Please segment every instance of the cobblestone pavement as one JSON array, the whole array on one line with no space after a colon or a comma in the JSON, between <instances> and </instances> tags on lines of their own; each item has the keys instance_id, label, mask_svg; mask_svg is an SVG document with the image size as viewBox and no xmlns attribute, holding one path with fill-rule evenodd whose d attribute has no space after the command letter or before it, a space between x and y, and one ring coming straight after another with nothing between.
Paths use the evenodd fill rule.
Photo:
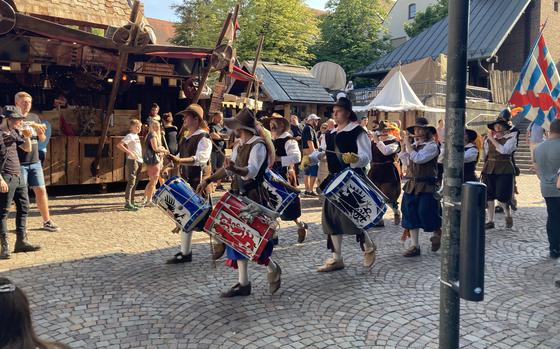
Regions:
<instances>
[{"instance_id":1,"label":"cobblestone pavement","mask_svg":"<svg viewBox=\"0 0 560 349\"><path fill-rule=\"evenodd\" d=\"M360 248L351 238L345 238L343 245L346 269L330 274L319 274L314 270L329 256L320 223L320 208L316 199L304 199L304 217L311 225L311 234L305 243L297 244L295 226L282 223L279 246L274 254L284 270L282 287L274 297L268 294L265 267L250 265L254 294L242 299L219 299L218 293L236 283L236 272L219 262L216 266L210 261L208 239L202 234L197 234L193 263L176 266L165 265L164 260L176 252L180 236L169 233L173 225L155 208L132 212L122 211L122 193L53 198L51 202L52 212L63 232L51 233L34 230L41 223L36 214L29 222L31 241L43 245L42 252L14 256L10 261L0 261L1 276L11 277L30 297L36 329L41 337L64 342L76 348L253 348L262 347L302 348L433 348L437 348L440 254L429 252L428 234L422 236L422 257L407 260L400 255L405 248L399 241L401 229L393 225L391 215L387 215L386 228L371 235L379 246L377 261L371 271L363 270ZM511 230L504 229L503 215L497 215L497 228L487 233L486 296L482 303L461 303L461 346L467 348L560 348L560 316L559 289L554 287L554 280L560 279L560 262L548 259L545 227L545 210L535 176L520 177L520 208L515 214L515 227Z\"/></svg>"}]
</instances>

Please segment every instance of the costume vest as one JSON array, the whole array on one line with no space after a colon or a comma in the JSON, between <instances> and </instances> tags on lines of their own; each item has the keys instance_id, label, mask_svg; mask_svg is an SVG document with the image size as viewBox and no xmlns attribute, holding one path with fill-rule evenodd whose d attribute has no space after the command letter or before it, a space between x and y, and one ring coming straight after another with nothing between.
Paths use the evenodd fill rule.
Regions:
<instances>
[{"instance_id":1,"label":"costume vest","mask_svg":"<svg viewBox=\"0 0 560 349\"><path fill-rule=\"evenodd\" d=\"M207 163L202 166L181 165L181 174L183 178L187 181L192 188L196 188L200 182L202 175L209 175L208 170L211 170ZM187 139L184 137L182 137L179 145L179 154L181 158L185 158L195 156L196 154L199 142L204 138L209 138L209 134L205 132L192 136Z\"/></svg>"},{"instance_id":2,"label":"costume vest","mask_svg":"<svg viewBox=\"0 0 560 349\"><path fill-rule=\"evenodd\" d=\"M465 182L470 181L478 181L478 179L475 172L478 159L472 162L464 163L464 180ZM471 145L464 147L464 151L466 152L467 150L476 146L471 144Z\"/></svg>"},{"instance_id":3,"label":"costume vest","mask_svg":"<svg viewBox=\"0 0 560 349\"><path fill-rule=\"evenodd\" d=\"M376 144L372 141L372 158L371 167L368 176L374 183L391 183L400 181L400 172L397 166L398 162L398 154L400 151L400 143L399 145L395 153L388 155L384 155L379 149ZM383 141L384 145L390 145L399 142L395 139Z\"/></svg>"},{"instance_id":4,"label":"costume vest","mask_svg":"<svg viewBox=\"0 0 560 349\"><path fill-rule=\"evenodd\" d=\"M486 160L483 167L482 173L487 174L514 174L515 170L511 154L502 154L498 152L492 142L488 141L488 152ZM495 139L499 144L503 145L507 142L508 138Z\"/></svg>"},{"instance_id":5,"label":"costume vest","mask_svg":"<svg viewBox=\"0 0 560 349\"><path fill-rule=\"evenodd\" d=\"M436 191L437 173L437 164L438 156L435 156L433 159L423 164L417 164L410 160L408 167L408 174L406 178L409 179L403 189L405 193L416 195L420 193L433 193ZM422 150L427 144L422 144L420 145L414 145L414 150L418 152Z\"/></svg>"},{"instance_id":6,"label":"costume vest","mask_svg":"<svg viewBox=\"0 0 560 349\"><path fill-rule=\"evenodd\" d=\"M283 138L278 138L274 140L273 139L273 143L275 148L275 153L278 158L283 157L288 155L286 151L286 143L290 140L294 138L290 137L285 137ZM273 169L274 171L285 178L287 178L287 173L288 168L282 165L281 161L276 161L274 164Z\"/></svg>"},{"instance_id":7,"label":"costume vest","mask_svg":"<svg viewBox=\"0 0 560 349\"><path fill-rule=\"evenodd\" d=\"M243 180L240 175L235 175L231 187L232 191L237 192L241 195L247 196L250 199L262 205L267 205L268 197L265 193L263 186L264 174L267 168L267 156L263 162L255 178L248 180ZM251 143L238 146L237 151L237 155L235 161L235 167L246 167L248 166L250 154L253 147L258 144L262 144L266 147L264 140L259 139Z\"/></svg>"},{"instance_id":8,"label":"costume vest","mask_svg":"<svg viewBox=\"0 0 560 349\"><path fill-rule=\"evenodd\" d=\"M337 173L350 166L350 165L343 162L341 154L349 152L357 154L358 152L358 148L357 139L361 134L366 132L363 128L358 126L349 131L339 132L332 132L325 134L325 139L327 150L336 152L339 154L328 152L326 153L328 168L331 175Z\"/></svg>"}]
</instances>

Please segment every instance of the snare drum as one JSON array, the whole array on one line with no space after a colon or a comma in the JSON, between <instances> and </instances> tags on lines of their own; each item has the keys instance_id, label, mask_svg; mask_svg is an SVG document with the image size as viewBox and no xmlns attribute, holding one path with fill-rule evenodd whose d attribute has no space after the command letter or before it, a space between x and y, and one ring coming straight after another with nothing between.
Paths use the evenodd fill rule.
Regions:
<instances>
[{"instance_id":1,"label":"snare drum","mask_svg":"<svg viewBox=\"0 0 560 349\"><path fill-rule=\"evenodd\" d=\"M197 195L193 189L181 177L172 177L165 182L156 192L152 200L159 208L181 228L187 232L194 230L208 215L211 210L211 205L203 198Z\"/></svg>"},{"instance_id":2,"label":"snare drum","mask_svg":"<svg viewBox=\"0 0 560 349\"><path fill-rule=\"evenodd\" d=\"M261 256L265 250L268 242L274 235L277 225L276 220L268 216L261 212L254 214L248 214L244 211L252 207L262 209L263 207L243 197L239 198L228 192L224 194L214 208L204 227L204 230L217 238L233 249L249 259L260 263L267 262L268 256Z\"/></svg>"},{"instance_id":3,"label":"snare drum","mask_svg":"<svg viewBox=\"0 0 560 349\"><path fill-rule=\"evenodd\" d=\"M269 169L265 170L263 185L268 194L269 199L268 203L272 210L276 211L278 213L282 214L287 207L297 198L297 194L289 190L278 182L286 182L286 180L282 177L273 171Z\"/></svg>"},{"instance_id":4,"label":"snare drum","mask_svg":"<svg viewBox=\"0 0 560 349\"><path fill-rule=\"evenodd\" d=\"M322 194L338 209L359 228L368 231L374 228L377 223L381 220L387 209L386 201L383 195L370 180L356 174L350 167L335 175L328 184Z\"/></svg>"}]
</instances>

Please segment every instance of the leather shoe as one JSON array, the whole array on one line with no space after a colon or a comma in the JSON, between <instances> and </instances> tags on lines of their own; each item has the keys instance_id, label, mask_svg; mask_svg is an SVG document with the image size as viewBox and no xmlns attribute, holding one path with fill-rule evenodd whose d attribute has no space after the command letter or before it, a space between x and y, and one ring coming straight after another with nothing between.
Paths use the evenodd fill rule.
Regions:
<instances>
[{"instance_id":1,"label":"leather shoe","mask_svg":"<svg viewBox=\"0 0 560 349\"><path fill-rule=\"evenodd\" d=\"M224 255L225 251L225 244L219 241L214 241L212 244L212 258L213 260L217 260L221 258Z\"/></svg>"},{"instance_id":2,"label":"leather shoe","mask_svg":"<svg viewBox=\"0 0 560 349\"><path fill-rule=\"evenodd\" d=\"M302 243L304 242L307 235L307 233L308 225L305 223L304 222L300 228L299 226L297 233L298 233L298 237L297 241L298 243Z\"/></svg>"},{"instance_id":3,"label":"leather shoe","mask_svg":"<svg viewBox=\"0 0 560 349\"><path fill-rule=\"evenodd\" d=\"M373 227L385 227L385 224L383 219L382 219Z\"/></svg>"},{"instance_id":4,"label":"leather shoe","mask_svg":"<svg viewBox=\"0 0 560 349\"><path fill-rule=\"evenodd\" d=\"M180 252L176 254L171 258L166 261L166 264L178 264L192 262L192 252L186 255L185 255Z\"/></svg>"},{"instance_id":5,"label":"leather shoe","mask_svg":"<svg viewBox=\"0 0 560 349\"><path fill-rule=\"evenodd\" d=\"M276 268L274 272L270 272L267 274L267 278L269 283L269 291L271 295L273 294L280 288L281 284L281 277L282 271L279 265L275 263Z\"/></svg>"},{"instance_id":6,"label":"leather shoe","mask_svg":"<svg viewBox=\"0 0 560 349\"><path fill-rule=\"evenodd\" d=\"M29 252L34 252L39 250L42 248L39 246L33 245L24 240L17 240L15 244L14 249L14 253Z\"/></svg>"},{"instance_id":7,"label":"leather shoe","mask_svg":"<svg viewBox=\"0 0 560 349\"><path fill-rule=\"evenodd\" d=\"M400 213L397 212L394 216L394 224L398 226L399 224L400 226L401 221L401 217Z\"/></svg>"},{"instance_id":8,"label":"leather shoe","mask_svg":"<svg viewBox=\"0 0 560 349\"><path fill-rule=\"evenodd\" d=\"M487 230L496 228L495 227L495 226L494 222L489 222L485 224L485 229Z\"/></svg>"},{"instance_id":9,"label":"leather shoe","mask_svg":"<svg viewBox=\"0 0 560 349\"><path fill-rule=\"evenodd\" d=\"M405 257L413 257L420 256L421 252L420 248L416 246L412 246L402 255Z\"/></svg>"},{"instance_id":10,"label":"leather shoe","mask_svg":"<svg viewBox=\"0 0 560 349\"><path fill-rule=\"evenodd\" d=\"M513 226L513 218L511 217L505 217L506 224L506 228L509 229L511 229Z\"/></svg>"},{"instance_id":11,"label":"leather shoe","mask_svg":"<svg viewBox=\"0 0 560 349\"><path fill-rule=\"evenodd\" d=\"M320 272L330 272L344 269L345 266L343 260L340 260L328 259L323 266L319 267L317 271Z\"/></svg>"},{"instance_id":12,"label":"leather shoe","mask_svg":"<svg viewBox=\"0 0 560 349\"><path fill-rule=\"evenodd\" d=\"M436 231L430 239L431 243L431 250L432 252L436 252L440 249L441 245L441 231Z\"/></svg>"},{"instance_id":13,"label":"leather shoe","mask_svg":"<svg viewBox=\"0 0 560 349\"><path fill-rule=\"evenodd\" d=\"M363 266L367 268L371 268L373 265L376 259L376 249L374 249L369 252L364 252L364 255Z\"/></svg>"},{"instance_id":14,"label":"leather shoe","mask_svg":"<svg viewBox=\"0 0 560 349\"><path fill-rule=\"evenodd\" d=\"M249 283L245 286L242 286L238 283L235 285L227 291L221 294L222 299L223 298L230 298L240 296L249 296L251 293L251 283Z\"/></svg>"}]
</instances>

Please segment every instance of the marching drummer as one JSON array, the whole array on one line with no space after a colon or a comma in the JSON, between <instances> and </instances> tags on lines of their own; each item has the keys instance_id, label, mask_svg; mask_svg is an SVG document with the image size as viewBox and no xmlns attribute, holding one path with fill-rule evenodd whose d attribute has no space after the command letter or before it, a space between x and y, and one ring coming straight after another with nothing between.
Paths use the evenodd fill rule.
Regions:
<instances>
[{"instance_id":1,"label":"marching drummer","mask_svg":"<svg viewBox=\"0 0 560 349\"><path fill-rule=\"evenodd\" d=\"M332 114L338 127L326 133L321 145L321 149L325 149L329 174L321 186L322 191L326 185L336 174L349 167L359 174L365 176L363 169L371 160L371 143L366 132L357 122L357 116L352 110L352 103L347 97L341 97L334 105ZM364 251L363 266L369 268L375 263L377 247L366 232L359 228L328 200L324 200L322 211L322 227L327 236L327 246L332 252L332 258L328 259L317 271L322 272L330 272L343 269L345 265L342 257L342 242L343 234L356 236ZM316 151L311 157L314 160L325 155Z\"/></svg>"},{"instance_id":2,"label":"marching drummer","mask_svg":"<svg viewBox=\"0 0 560 349\"><path fill-rule=\"evenodd\" d=\"M239 141L233 149L231 158L225 160L224 168L220 169L213 175L202 180L197 189L198 192L203 192L209 184L225 177L229 174L233 176L231 191L235 194L244 196L266 208L268 199L263 184L264 173L268 166L267 159L268 155L265 141L258 135L256 121L253 113L249 108L244 108L233 118L225 120L225 125L236 132ZM238 269L238 282L232 288L220 295L225 298L240 296L247 296L251 294L251 286L248 275L248 259L232 248L228 246L226 250L229 265ZM271 238L257 263L267 266L268 274L269 290L272 295L281 287L281 267L269 258L273 249L273 242Z\"/></svg>"},{"instance_id":3,"label":"marching drummer","mask_svg":"<svg viewBox=\"0 0 560 349\"><path fill-rule=\"evenodd\" d=\"M392 208L394 215L394 223L399 226L401 217L398 205L398 199L401 193L400 169L398 163L398 154L401 149L398 137L399 129L395 123L381 121L376 131L372 133L370 137L372 145L372 158L371 167L368 176L377 187L388 199L387 204ZM384 226L384 222L382 218L377 226Z\"/></svg>"},{"instance_id":4,"label":"marching drummer","mask_svg":"<svg viewBox=\"0 0 560 349\"><path fill-rule=\"evenodd\" d=\"M403 150L399 155L402 161L408 164L408 171L406 177L407 181L403 189L402 210L403 214L402 227L409 231L412 242L411 247L404 253L404 257L415 257L421 254L419 243L419 229L434 233L430 239L432 252L439 250L441 243L441 228L442 220L439 202L434 196L437 185L437 162L439 154L439 148L434 138L437 129L430 124L426 118L421 117L416 120L415 125L408 127L406 131L402 131ZM414 144L410 141L414 137Z\"/></svg>"},{"instance_id":5,"label":"marching drummer","mask_svg":"<svg viewBox=\"0 0 560 349\"><path fill-rule=\"evenodd\" d=\"M179 148L179 156L169 155L169 157L174 163L179 165L181 177L194 189L198 187L201 181L202 175L210 172L209 162L212 149L212 143L210 139L207 126L204 120L204 113L202 107L196 104L193 104L177 114L183 117L183 129L185 133L180 135ZM167 260L167 264L178 264L192 261L192 231L185 231L181 228L181 241L180 252L176 253L171 259ZM223 245L217 244L213 253L222 255L224 250ZM201 231L206 220L201 220L201 223L194 229ZM221 254L217 249L222 245Z\"/></svg>"},{"instance_id":6,"label":"marching drummer","mask_svg":"<svg viewBox=\"0 0 560 349\"><path fill-rule=\"evenodd\" d=\"M301 162L301 153L299 149L297 141L293 138L290 132L290 125L288 120L275 112L272 116L263 121L263 125L271 131L275 150L275 161L272 170L288 181L290 176L295 176L295 171L294 166ZM293 220L298 225L298 243L304 242L307 234L307 224L300 219L301 215L301 204L299 196L282 212L281 219L285 221Z\"/></svg>"}]
</instances>

